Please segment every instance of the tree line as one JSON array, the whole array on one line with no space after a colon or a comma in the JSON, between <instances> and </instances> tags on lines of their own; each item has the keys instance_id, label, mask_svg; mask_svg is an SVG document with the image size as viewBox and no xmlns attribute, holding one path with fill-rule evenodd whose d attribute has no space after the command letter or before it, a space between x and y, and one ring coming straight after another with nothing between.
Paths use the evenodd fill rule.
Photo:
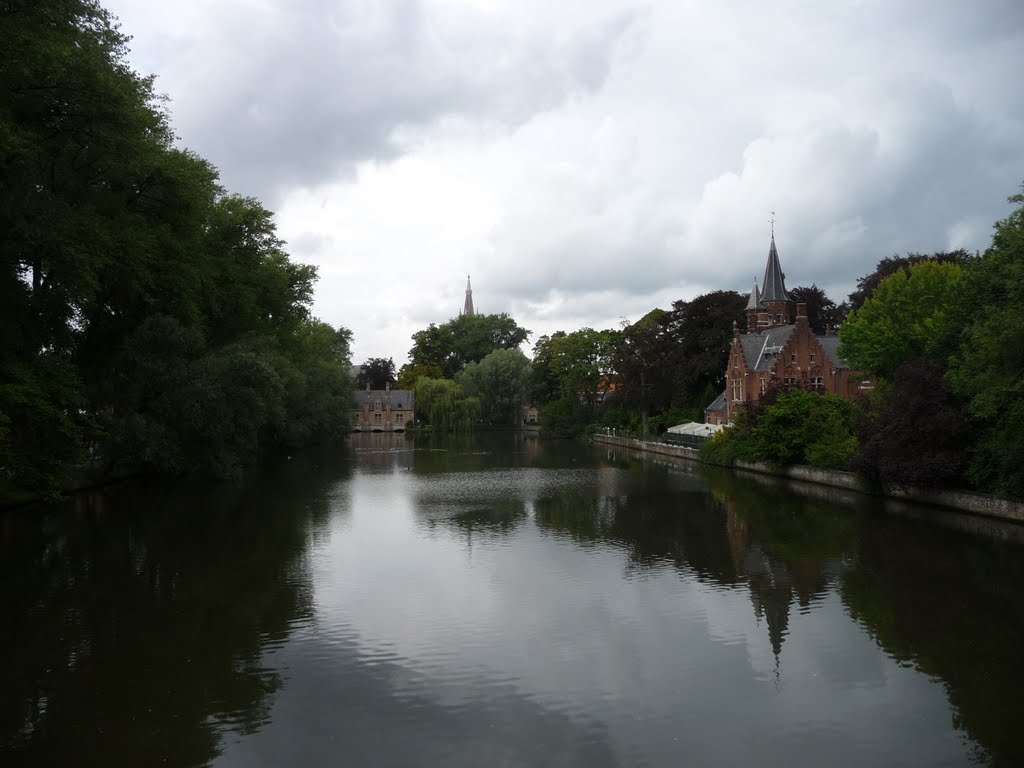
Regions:
<instances>
[{"instance_id":1,"label":"tree line","mask_svg":"<svg viewBox=\"0 0 1024 768\"><path fill-rule=\"evenodd\" d=\"M292 449L345 428L352 384L348 366L351 333L317 321L310 313L316 268L291 262L270 214L256 199L231 194L220 185L217 172L206 160L174 145L166 102L154 89L154 78L137 75L126 62L128 41L113 17L93 0L11 0L0 7L0 34L5 50L0 60L0 353L0 497L55 494L73 468L87 461L110 472L129 467L161 472L199 471L226 476L267 448Z\"/></svg>"},{"instance_id":2,"label":"tree line","mask_svg":"<svg viewBox=\"0 0 1024 768\"><path fill-rule=\"evenodd\" d=\"M1008 199L1017 208L996 224L992 242L984 253L973 255L963 251L882 259L873 273L860 280L851 300L851 310L839 329L840 353L853 368L869 372L875 387L851 404L833 396L778 389L742 412L735 427L704 446L706 457L726 464L737 459L762 460L856 470L872 484L971 488L1024 499L1024 193Z\"/></svg>"},{"instance_id":3,"label":"tree line","mask_svg":"<svg viewBox=\"0 0 1024 768\"><path fill-rule=\"evenodd\" d=\"M726 463L741 459L853 469L875 483L970 487L1024 498L1024 194L1009 198L1018 207L996 226L991 246L982 254L956 251L885 257L860 280L847 300L837 304L815 285L790 289L792 300L806 304L809 323L815 333L838 332L841 356L874 383L866 395L855 401L784 385L773 386L759 401L748 403L733 428L704 447L709 460ZM540 407L543 433L566 438L607 427L651 435L683 421L703 421L703 409L725 389L725 371L735 322L743 329L748 295L719 289L650 313L619 328L560 331L537 338L530 361L517 349L531 334L506 315L462 317L414 334L408 363L399 371L399 383L429 394L418 417L447 427L517 423L523 404ZM439 386L447 391L443 412L431 413Z\"/></svg>"}]
</instances>

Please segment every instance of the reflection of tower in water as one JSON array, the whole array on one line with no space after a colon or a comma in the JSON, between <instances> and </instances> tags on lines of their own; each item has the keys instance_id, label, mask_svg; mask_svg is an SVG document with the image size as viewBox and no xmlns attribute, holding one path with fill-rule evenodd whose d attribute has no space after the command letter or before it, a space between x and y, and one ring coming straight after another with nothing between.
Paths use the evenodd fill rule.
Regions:
<instances>
[{"instance_id":1,"label":"reflection of tower in water","mask_svg":"<svg viewBox=\"0 0 1024 768\"><path fill-rule=\"evenodd\" d=\"M776 676L779 670L779 657L789 624L789 611L793 598L793 586L792 579L785 565L765 552L759 542L753 540L749 523L736 512L734 501L723 496L719 499L726 509L726 532L733 561L738 575L746 578L755 615L759 621L765 619L772 649L776 662Z\"/></svg>"}]
</instances>

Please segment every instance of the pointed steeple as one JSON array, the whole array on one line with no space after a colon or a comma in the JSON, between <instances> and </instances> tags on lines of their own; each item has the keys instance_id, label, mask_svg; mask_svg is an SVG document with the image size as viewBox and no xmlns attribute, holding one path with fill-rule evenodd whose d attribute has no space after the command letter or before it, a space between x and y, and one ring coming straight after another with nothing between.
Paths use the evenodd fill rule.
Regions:
<instances>
[{"instance_id":1,"label":"pointed steeple","mask_svg":"<svg viewBox=\"0 0 1024 768\"><path fill-rule=\"evenodd\" d=\"M753 288L750 294L750 297L745 309L748 311L756 311L760 304L761 298L761 294L759 290L757 280L755 275Z\"/></svg>"},{"instance_id":2,"label":"pointed steeple","mask_svg":"<svg viewBox=\"0 0 1024 768\"><path fill-rule=\"evenodd\" d=\"M784 279L774 238L772 233L769 255L763 282L764 288L760 296L761 303L774 302L787 302L792 301L785 290Z\"/></svg>"},{"instance_id":3,"label":"pointed steeple","mask_svg":"<svg viewBox=\"0 0 1024 768\"><path fill-rule=\"evenodd\" d=\"M467 277L467 282L464 306L462 314L472 316L475 314L472 296L472 291L469 274Z\"/></svg>"}]
</instances>

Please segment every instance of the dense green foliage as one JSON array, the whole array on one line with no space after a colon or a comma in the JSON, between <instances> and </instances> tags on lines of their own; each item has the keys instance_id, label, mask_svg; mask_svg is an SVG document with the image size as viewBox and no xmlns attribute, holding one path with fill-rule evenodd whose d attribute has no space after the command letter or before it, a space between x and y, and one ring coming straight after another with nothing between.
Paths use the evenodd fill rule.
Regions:
<instances>
[{"instance_id":1,"label":"dense green foliage","mask_svg":"<svg viewBox=\"0 0 1024 768\"><path fill-rule=\"evenodd\" d=\"M400 381L406 381L415 371L421 375L431 375L431 371L439 370L442 378L451 379L467 365L481 360L496 349L516 349L528 339L530 331L520 327L509 315L504 313L487 315L461 315L438 326L432 323L427 328L413 334L413 346L409 353L409 362L403 366L399 374Z\"/></svg>"},{"instance_id":2,"label":"dense green foliage","mask_svg":"<svg viewBox=\"0 0 1024 768\"><path fill-rule=\"evenodd\" d=\"M649 418L652 411L672 401L674 393L673 363L677 350L676 338L671 329L672 314L656 308L635 323L624 328L622 343L617 346L614 364L622 387L618 397L622 403L639 411L641 417L642 433L646 435L650 432Z\"/></svg>"},{"instance_id":3,"label":"dense green foliage","mask_svg":"<svg viewBox=\"0 0 1024 768\"><path fill-rule=\"evenodd\" d=\"M857 470L868 480L877 483L932 487L956 485L961 482L970 457L969 450L974 438L973 426L965 411L963 401L954 394L944 378L942 366L925 359L914 359L901 364L895 371L891 382L884 381L859 404L857 429L860 453L855 463Z\"/></svg>"},{"instance_id":4,"label":"dense green foliage","mask_svg":"<svg viewBox=\"0 0 1024 768\"><path fill-rule=\"evenodd\" d=\"M613 355L622 338L621 332L613 330L596 331L590 328L584 328L574 332L540 339L535 350L538 357L545 361L561 398L574 398L583 404L588 414L592 416L603 399L613 386Z\"/></svg>"},{"instance_id":5,"label":"dense green foliage","mask_svg":"<svg viewBox=\"0 0 1024 768\"><path fill-rule=\"evenodd\" d=\"M912 266L925 262L950 263L967 267L972 255L964 249L948 252L940 252L932 254L909 253L905 256L894 255L880 260L873 271L858 280L856 290L849 295L848 307L852 310L857 310L871 297L882 281L894 274L901 272L908 275Z\"/></svg>"},{"instance_id":6,"label":"dense green foliage","mask_svg":"<svg viewBox=\"0 0 1024 768\"><path fill-rule=\"evenodd\" d=\"M535 346L530 391L532 402L541 406L558 401L579 401L581 409L558 406L560 414L569 413L580 421L573 429L580 432L585 425L633 429L646 434L661 431L668 426L690 420L701 420L704 407L724 388L723 375L735 322L742 319L747 297L731 291L715 291L687 301L675 301L669 311L654 309L638 321L619 330L595 331L587 328L570 333L560 331L540 338ZM550 431L546 408L542 416L543 430ZM559 433L571 431L559 426Z\"/></svg>"},{"instance_id":7,"label":"dense green foliage","mask_svg":"<svg viewBox=\"0 0 1024 768\"><path fill-rule=\"evenodd\" d=\"M964 270L959 264L939 261L923 261L912 266L906 271L899 271L884 279L860 309L852 311L840 330L841 346L839 352L854 368L870 371L889 379L900 363L920 357L943 363L956 348L959 332L955 308L961 295Z\"/></svg>"},{"instance_id":8,"label":"dense green foliage","mask_svg":"<svg viewBox=\"0 0 1024 768\"><path fill-rule=\"evenodd\" d=\"M976 420L980 433L970 471L970 478L980 486L1024 499L1024 193L1009 198L1018 207L1004 220L997 222L991 247L978 259L974 260L966 277L961 305L970 322L964 333L959 353L951 363L950 380L956 392L967 399L969 412Z\"/></svg>"},{"instance_id":9,"label":"dense green foliage","mask_svg":"<svg viewBox=\"0 0 1024 768\"><path fill-rule=\"evenodd\" d=\"M524 405L530 373L530 362L519 349L496 349L477 363L470 363L455 378L468 396L478 398L481 417L488 424L510 426L518 423L522 406Z\"/></svg>"},{"instance_id":10,"label":"dense green foliage","mask_svg":"<svg viewBox=\"0 0 1024 768\"><path fill-rule=\"evenodd\" d=\"M832 394L825 394L794 388L787 391L772 390L756 403L749 403L738 417L735 426L716 435L703 448L704 457L715 463L728 464L735 460L768 462L781 465L802 464L829 469L844 469L855 453L857 444L852 430L854 407L851 402Z\"/></svg>"},{"instance_id":11,"label":"dense green foliage","mask_svg":"<svg viewBox=\"0 0 1024 768\"><path fill-rule=\"evenodd\" d=\"M359 367L359 372L356 376L355 386L359 389L365 389L368 385L370 389L383 390L389 385L394 385L396 381L395 365L392 358L370 358Z\"/></svg>"},{"instance_id":12,"label":"dense green foliage","mask_svg":"<svg viewBox=\"0 0 1024 768\"><path fill-rule=\"evenodd\" d=\"M415 385L417 418L434 430L442 432L457 431L468 431L472 429L480 414L480 401L477 397L465 396L461 386L453 380L422 377Z\"/></svg>"},{"instance_id":13,"label":"dense green foliage","mask_svg":"<svg viewBox=\"0 0 1024 768\"><path fill-rule=\"evenodd\" d=\"M0 259L0 490L54 494L72 463L84 459L170 472L196 469L217 474L232 473L264 446L295 446L343 427L351 383L346 369L350 337L309 317L315 269L290 262L267 211L255 200L230 195L219 187L215 170L202 159L174 147L166 112L149 79L136 75L125 62L127 40L108 13L91 0L11 1L0 12L0 35L5 47L0 70Z\"/></svg>"}]
</instances>

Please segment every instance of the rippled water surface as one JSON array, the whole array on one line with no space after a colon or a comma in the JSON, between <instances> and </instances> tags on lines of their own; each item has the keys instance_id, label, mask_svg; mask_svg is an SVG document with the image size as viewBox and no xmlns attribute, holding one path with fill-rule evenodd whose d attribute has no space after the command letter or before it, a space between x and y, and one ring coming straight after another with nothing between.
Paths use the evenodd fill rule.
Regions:
<instances>
[{"instance_id":1,"label":"rippled water surface","mask_svg":"<svg viewBox=\"0 0 1024 768\"><path fill-rule=\"evenodd\" d=\"M506 434L444 441L366 434L333 453L293 458L241 484L125 485L81 497L58 509L0 516L0 765L355 766L1024 765L1020 736L1024 566L1021 528L981 523L964 525L925 508L915 513L943 523L881 513L874 501L843 499L824 489L799 492L771 482L637 460L609 450Z\"/></svg>"}]
</instances>

